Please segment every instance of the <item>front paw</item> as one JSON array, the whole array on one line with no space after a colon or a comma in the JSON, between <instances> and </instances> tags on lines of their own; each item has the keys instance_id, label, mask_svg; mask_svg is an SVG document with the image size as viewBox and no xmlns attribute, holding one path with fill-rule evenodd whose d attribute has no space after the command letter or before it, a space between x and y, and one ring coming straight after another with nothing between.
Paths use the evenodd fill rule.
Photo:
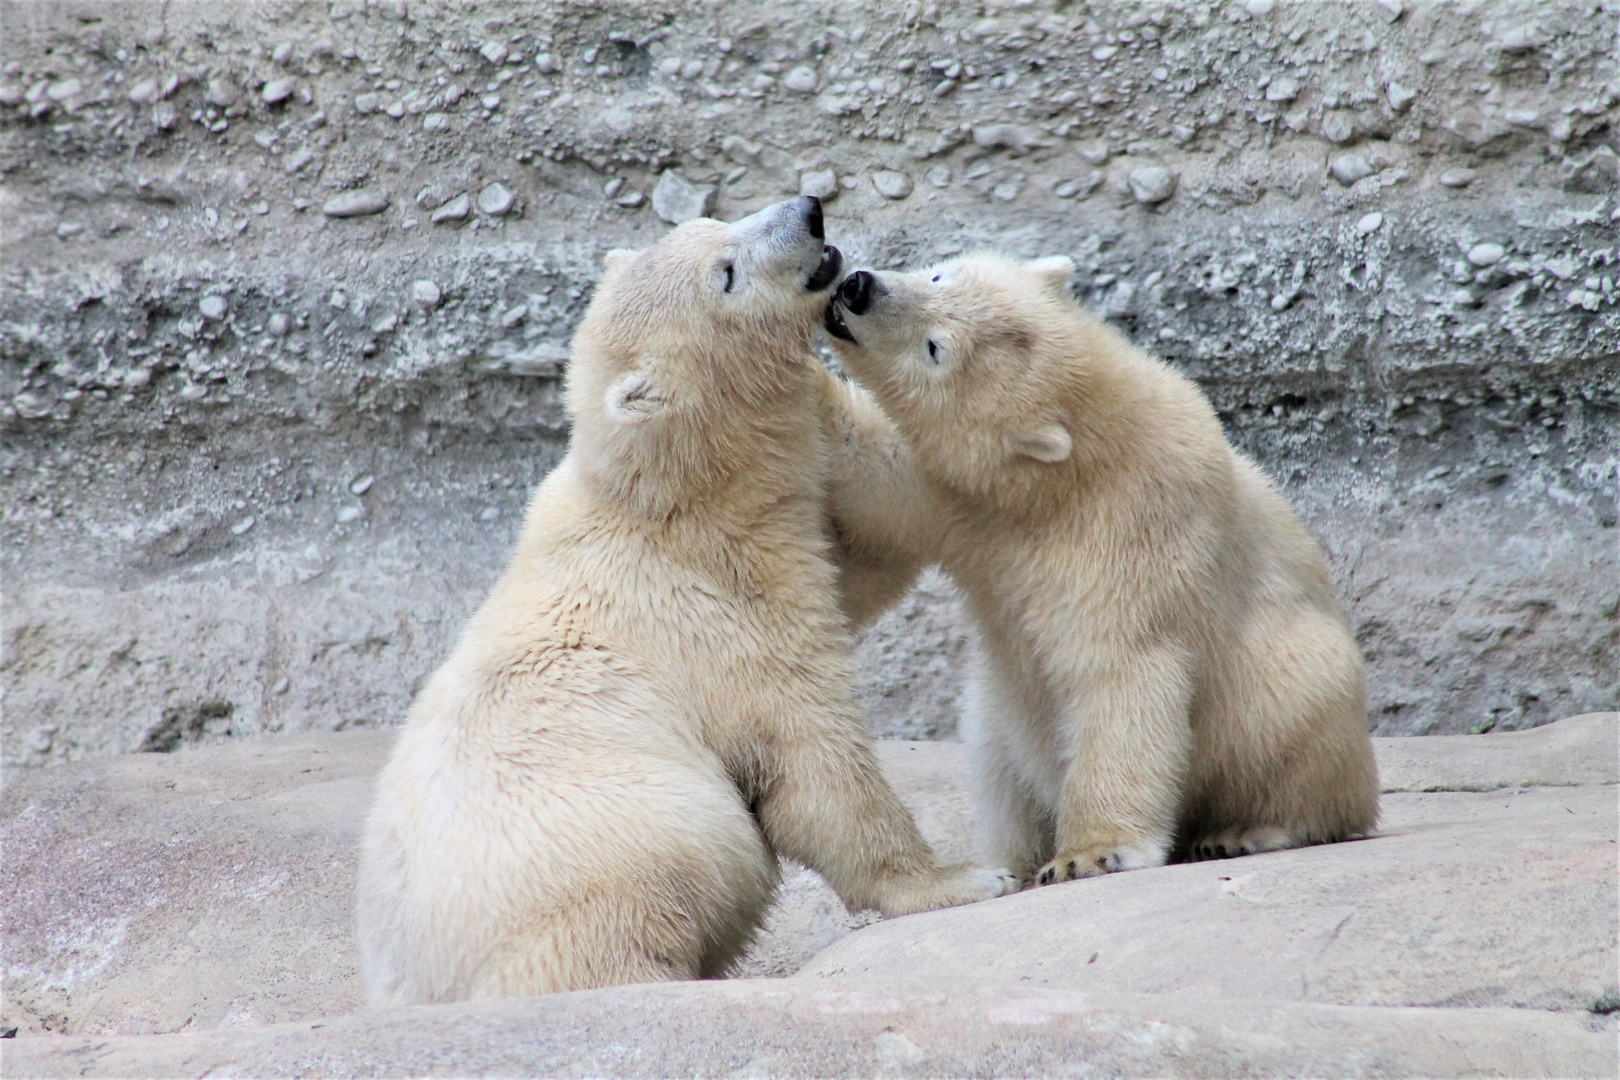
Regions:
<instances>
[{"instance_id":1,"label":"front paw","mask_svg":"<svg viewBox=\"0 0 1620 1080\"><path fill-rule=\"evenodd\" d=\"M1161 844L1130 844L1097 846L1072 850L1061 854L1040 869L1034 879L1038 886L1102 875L1115 872L1161 866L1166 862L1166 852Z\"/></svg>"},{"instance_id":2,"label":"front paw","mask_svg":"<svg viewBox=\"0 0 1620 1080\"><path fill-rule=\"evenodd\" d=\"M932 874L906 882L893 889L880 908L885 916L908 914L967 904L998 897L1018 891L1020 886L1016 876L1006 869L990 870L966 864L943 868Z\"/></svg>"}]
</instances>

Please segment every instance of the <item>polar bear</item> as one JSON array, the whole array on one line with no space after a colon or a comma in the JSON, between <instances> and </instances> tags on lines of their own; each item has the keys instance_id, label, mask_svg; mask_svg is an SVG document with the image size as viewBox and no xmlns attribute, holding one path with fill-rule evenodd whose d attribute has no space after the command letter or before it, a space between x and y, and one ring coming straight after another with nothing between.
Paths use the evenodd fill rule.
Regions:
<instances>
[{"instance_id":1,"label":"polar bear","mask_svg":"<svg viewBox=\"0 0 1620 1080\"><path fill-rule=\"evenodd\" d=\"M965 718L984 853L1040 884L1194 858L1242 854L1362 836L1377 824L1379 788L1367 725L1362 657L1320 550L1258 468L1230 447L1207 400L1195 386L1075 304L1067 289L1074 264L1061 256L1029 263L979 254L918 273L855 272L841 285L824 319L844 365L893 419L915 458L914 497L858 506L870 544L881 546L886 532L904 552L935 543L941 564L963 589L982 635L981 660Z\"/></svg>"},{"instance_id":2,"label":"polar bear","mask_svg":"<svg viewBox=\"0 0 1620 1080\"><path fill-rule=\"evenodd\" d=\"M818 870L848 905L896 915L995 897L1014 884L1006 875L965 865L942 865L882 776L854 696L850 633L839 609L822 493L829 453L809 340L840 267L838 251L825 245L818 201L801 197L728 225L705 219L685 224L642 253L614 252L574 340L566 396L573 423L570 451L535 492L511 563L416 702L379 780L362 847L358 915L367 996L373 1008L721 975L749 942L774 893L778 853Z\"/></svg>"}]
</instances>

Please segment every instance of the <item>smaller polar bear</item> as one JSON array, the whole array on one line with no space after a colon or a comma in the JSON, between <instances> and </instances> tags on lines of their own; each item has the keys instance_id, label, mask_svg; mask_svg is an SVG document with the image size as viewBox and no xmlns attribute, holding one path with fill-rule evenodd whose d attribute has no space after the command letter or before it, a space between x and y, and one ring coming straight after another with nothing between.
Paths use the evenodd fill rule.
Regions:
<instances>
[{"instance_id":1,"label":"smaller polar bear","mask_svg":"<svg viewBox=\"0 0 1620 1080\"><path fill-rule=\"evenodd\" d=\"M367 995L374 1008L722 975L760 925L778 880L778 853L818 870L848 906L899 914L988 899L1013 885L1005 875L964 865L942 866L883 777L853 693L853 660L823 503L827 475L859 473L858 446L834 453L825 429L880 431L857 398L833 395L807 345L839 271L838 251L824 245L819 203L802 197L728 225L705 219L685 224L642 253L615 252L574 340L567 390L573 430L569 452L535 492L511 564L417 700L382 775L363 841L357 914Z\"/></svg>"},{"instance_id":2,"label":"smaller polar bear","mask_svg":"<svg viewBox=\"0 0 1620 1080\"><path fill-rule=\"evenodd\" d=\"M974 255L917 274L855 272L842 284L825 317L843 363L892 417L914 456L914 492L908 500L895 490L834 512L858 517L872 546L887 534L902 553L933 542L938 559L963 589L982 635L980 670L966 719L985 854L1039 884L1162 864L1169 858L1225 856L1338 840L1368 833L1378 820L1378 785L1365 714L1362 658L1319 549L1255 464L1231 448L1200 390L1075 304L1067 290L1073 262L1059 257L1027 263Z\"/></svg>"}]
</instances>

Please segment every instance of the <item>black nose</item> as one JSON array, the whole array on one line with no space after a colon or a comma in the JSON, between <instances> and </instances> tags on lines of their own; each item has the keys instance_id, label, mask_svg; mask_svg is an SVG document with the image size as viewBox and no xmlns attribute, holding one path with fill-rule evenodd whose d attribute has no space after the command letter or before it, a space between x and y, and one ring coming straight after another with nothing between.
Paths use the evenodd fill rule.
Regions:
<instances>
[{"instance_id":1,"label":"black nose","mask_svg":"<svg viewBox=\"0 0 1620 1080\"><path fill-rule=\"evenodd\" d=\"M840 286L837 295L841 304L852 314L862 315L871 305L874 279L872 274L864 269L851 274Z\"/></svg>"},{"instance_id":2,"label":"black nose","mask_svg":"<svg viewBox=\"0 0 1620 1080\"><path fill-rule=\"evenodd\" d=\"M807 227L812 237L817 240L825 240L822 208L820 199L814 196L801 196L799 200L803 208Z\"/></svg>"}]
</instances>

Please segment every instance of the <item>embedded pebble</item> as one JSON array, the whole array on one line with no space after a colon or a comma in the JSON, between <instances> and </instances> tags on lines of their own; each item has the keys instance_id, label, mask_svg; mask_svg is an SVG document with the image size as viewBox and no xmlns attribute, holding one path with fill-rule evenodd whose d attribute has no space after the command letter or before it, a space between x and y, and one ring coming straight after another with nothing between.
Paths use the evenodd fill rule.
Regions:
<instances>
[{"instance_id":1,"label":"embedded pebble","mask_svg":"<svg viewBox=\"0 0 1620 1080\"><path fill-rule=\"evenodd\" d=\"M1292 77L1282 76L1272 81L1266 88L1265 97L1267 101L1280 103L1291 102L1297 97L1300 89L1298 81Z\"/></svg>"},{"instance_id":2,"label":"embedded pebble","mask_svg":"<svg viewBox=\"0 0 1620 1080\"><path fill-rule=\"evenodd\" d=\"M423 132L436 132L445 131L450 128L450 118L448 114L441 112L430 112L423 118Z\"/></svg>"},{"instance_id":3,"label":"embedded pebble","mask_svg":"<svg viewBox=\"0 0 1620 1080\"><path fill-rule=\"evenodd\" d=\"M235 104L238 99L238 93L233 83L224 77L215 77L208 82L205 93L205 100L208 104L223 108L227 108Z\"/></svg>"},{"instance_id":4,"label":"embedded pebble","mask_svg":"<svg viewBox=\"0 0 1620 1080\"><path fill-rule=\"evenodd\" d=\"M1177 185L1177 175L1167 168L1160 166L1149 166L1131 171L1128 175L1127 182L1133 197L1139 203L1145 205L1154 205L1168 200L1175 192Z\"/></svg>"},{"instance_id":5,"label":"embedded pebble","mask_svg":"<svg viewBox=\"0 0 1620 1080\"><path fill-rule=\"evenodd\" d=\"M1356 228L1357 236L1368 236L1380 229L1384 220L1383 214L1379 212L1373 212L1364 215L1357 221Z\"/></svg>"},{"instance_id":6,"label":"embedded pebble","mask_svg":"<svg viewBox=\"0 0 1620 1080\"><path fill-rule=\"evenodd\" d=\"M1500 244L1487 242L1474 245L1469 249L1466 255L1467 260L1471 265L1481 268L1492 266L1501 260L1506 255L1505 248Z\"/></svg>"},{"instance_id":7,"label":"embedded pebble","mask_svg":"<svg viewBox=\"0 0 1620 1080\"><path fill-rule=\"evenodd\" d=\"M431 309L437 306L443 297L439 287L434 281L427 279L421 279L414 282L412 286L412 299L424 308Z\"/></svg>"},{"instance_id":8,"label":"embedded pebble","mask_svg":"<svg viewBox=\"0 0 1620 1080\"><path fill-rule=\"evenodd\" d=\"M1248 0L1245 4L1245 10L1251 17L1258 18L1271 14L1275 6L1275 0Z\"/></svg>"},{"instance_id":9,"label":"embedded pebble","mask_svg":"<svg viewBox=\"0 0 1620 1080\"><path fill-rule=\"evenodd\" d=\"M381 212L388 207L390 200L386 193L370 189L358 189L340 193L327 201L322 209L324 215L334 218L349 218L373 215Z\"/></svg>"},{"instance_id":10,"label":"embedded pebble","mask_svg":"<svg viewBox=\"0 0 1620 1080\"><path fill-rule=\"evenodd\" d=\"M349 489L353 495L358 496L364 495L372 486L375 478L371 473L360 477L351 482Z\"/></svg>"},{"instance_id":11,"label":"embedded pebble","mask_svg":"<svg viewBox=\"0 0 1620 1080\"><path fill-rule=\"evenodd\" d=\"M55 231L58 239L68 239L84 231L84 224L76 222L62 222L57 227Z\"/></svg>"},{"instance_id":12,"label":"embedded pebble","mask_svg":"<svg viewBox=\"0 0 1620 1080\"><path fill-rule=\"evenodd\" d=\"M12 400L12 404L17 413L25 418L32 419L42 418L50 414L54 403L48 397L33 391L25 391L14 396Z\"/></svg>"},{"instance_id":13,"label":"embedded pebble","mask_svg":"<svg viewBox=\"0 0 1620 1080\"><path fill-rule=\"evenodd\" d=\"M453 221L464 221L470 216L471 208L471 201L468 193L463 192L445 202L432 212L429 219L433 224L437 224Z\"/></svg>"},{"instance_id":14,"label":"embedded pebble","mask_svg":"<svg viewBox=\"0 0 1620 1080\"><path fill-rule=\"evenodd\" d=\"M229 527L233 535L242 536L255 526L256 522L256 518L250 515L238 521Z\"/></svg>"},{"instance_id":15,"label":"embedded pebble","mask_svg":"<svg viewBox=\"0 0 1620 1080\"><path fill-rule=\"evenodd\" d=\"M199 311L205 318L216 321L224 318L228 310L228 303L225 297L217 294L212 294L202 298L199 303Z\"/></svg>"},{"instance_id":16,"label":"embedded pebble","mask_svg":"<svg viewBox=\"0 0 1620 1080\"><path fill-rule=\"evenodd\" d=\"M362 518L365 512L363 507L350 505L339 508L335 514L335 519L338 524L350 524Z\"/></svg>"},{"instance_id":17,"label":"embedded pebble","mask_svg":"<svg viewBox=\"0 0 1620 1080\"><path fill-rule=\"evenodd\" d=\"M1476 177L1477 173L1475 169L1464 167L1445 170L1439 177L1439 183L1444 186L1455 188L1467 187Z\"/></svg>"},{"instance_id":18,"label":"embedded pebble","mask_svg":"<svg viewBox=\"0 0 1620 1080\"><path fill-rule=\"evenodd\" d=\"M266 328L271 335L278 337L284 336L288 331L290 323L286 314L278 312L271 315L267 321Z\"/></svg>"},{"instance_id":19,"label":"embedded pebble","mask_svg":"<svg viewBox=\"0 0 1620 1080\"><path fill-rule=\"evenodd\" d=\"M1328 141L1336 144L1340 144L1350 141L1354 134L1354 123L1350 116L1339 112L1330 112L1324 115L1321 124L1321 135Z\"/></svg>"},{"instance_id":20,"label":"embedded pebble","mask_svg":"<svg viewBox=\"0 0 1620 1080\"><path fill-rule=\"evenodd\" d=\"M790 70L783 78L783 84L787 89L797 93L806 94L814 92L817 84L817 74L811 67L801 65Z\"/></svg>"},{"instance_id":21,"label":"embedded pebble","mask_svg":"<svg viewBox=\"0 0 1620 1080\"><path fill-rule=\"evenodd\" d=\"M478 197L478 208L482 213L492 216L502 216L509 212L514 204L514 195L500 182L492 182L481 190Z\"/></svg>"},{"instance_id":22,"label":"embedded pebble","mask_svg":"<svg viewBox=\"0 0 1620 1080\"><path fill-rule=\"evenodd\" d=\"M377 112L381 107L382 102L381 95L373 92L367 92L356 95L353 100L353 106L357 113L369 114Z\"/></svg>"},{"instance_id":23,"label":"embedded pebble","mask_svg":"<svg viewBox=\"0 0 1620 1080\"><path fill-rule=\"evenodd\" d=\"M873 185L884 198L895 200L904 199L912 193L914 184L910 176L902 171L883 170L872 174Z\"/></svg>"},{"instance_id":24,"label":"embedded pebble","mask_svg":"<svg viewBox=\"0 0 1620 1080\"><path fill-rule=\"evenodd\" d=\"M172 102L160 101L151 109L151 118L154 128L161 131L168 131L173 129L178 121L178 111Z\"/></svg>"},{"instance_id":25,"label":"embedded pebble","mask_svg":"<svg viewBox=\"0 0 1620 1080\"><path fill-rule=\"evenodd\" d=\"M678 225L688 221L706 217L712 213L717 193L716 184L694 184L670 170L665 170L652 194L652 208L657 216L670 224Z\"/></svg>"},{"instance_id":26,"label":"embedded pebble","mask_svg":"<svg viewBox=\"0 0 1620 1080\"><path fill-rule=\"evenodd\" d=\"M645 200L645 196L639 191L633 190L620 195L614 200L617 205L628 208L633 208L641 206Z\"/></svg>"},{"instance_id":27,"label":"embedded pebble","mask_svg":"<svg viewBox=\"0 0 1620 1080\"><path fill-rule=\"evenodd\" d=\"M1417 96L1417 91L1409 88L1398 82L1392 81L1386 86L1386 98L1392 110L1398 113L1404 113L1411 105Z\"/></svg>"},{"instance_id":28,"label":"embedded pebble","mask_svg":"<svg viewBox=\"0 0 1620 1080\"><path fill-rule=\"evenodd\" d=\"M499 508L491 506L482 510L478 516L480 521L485 522L492 522L496 520L500 517L500 512Z\"/></svg>"},{"instance_id":29,"label":"embedded pebble","mask_svg":"<svg viewBox=\"0 0 1620 1080\"><path fill-rule=\"evenodd\" d=\"M159 99L158 84L155 78L148 77L137 81L128 92L128 100L136 104L149 105L153 104Z\"/></svg>"},{"instance_id":30,"label":"embedded pebble","mask_svg":"<svg viewBox=\"0 0 1620 1080\"><path fill-rule=\"evenodd\" d=\"M838 179L834 170L826 169L803 172L800 176L799 194L816 197L825 201L835 198L839 191Z\"/></svg>"},{"instance_id":31,"label":"embedded pebble","mask_svg":"<svg viewBox=\"0 0 1620 1080\"><path fill-rule=\"evenodd\" d=\"M1358 153L1349 153L1335 157L1330 166L1330 172L1336 181L1346 187L1352 186L1359 181L1374 174L1374 169L1364 156Z\"/></svg>"},{"instance_id":32,"label":"embedded pebble","mask_svg":"<svg viewBox=\"0 0 1620 1080\"><path fill-rule=\"evenodd\" d=\"M81 93L83 89L82 83L76 78L69 78L50 84L45 94L54 101L64 101Z\"/></svg>"},{"instance_id":33,"label":"embedded pebble","mask_svg":"<svg viewBox=\"0 0 1620 1080\"><path fill-rule=\"evenodd\" d=\"M1394 22L1400 18L1404 10L1403 0L1377 0L1378 5L1383 11L1387 22Z\"/></svg>"},{"instance_id":34,"label":"embedded pebble","mask_svg":"<svg viewBox=\"0 0 1620 1080\"><path fill-rule=\"evenodd\" d=\"M278 65L285 65L291 58L293 49L291 43L284 41L275 46L271 57L272 61Z\"/></svg>"},{"instance_id":35,"label":"embedded pebble","mask_svg":"<svg viewBox=\"0 0 1620 1080\"><path fill-rule=\"evenodd\" d=\"M290 98L296 89L296 80L289 78L279 78L266 81L262 91L263 100L268 104L278 104Z\"/></svg>"},{"instance_id":36,"label":"embedded pebble","mask_svg":"<svg viewBox=\"0 0 1620 1080\"><path fill-rule=\"evenodd\" d=\"M489 63L498 65L506 61L508 54L508 50L505 45L498 41L488 41L479 49L480 53Z\"/></svg>"},{"instance_id":37,"label":"embedded pebble","mask_svg":"<svg viewBox=\"0 0 1620 1080\"><path fill-rule=\"evenodd\" d=\"M951 181L951 169L945 165L936 165L929 168L925 173L925 178L930 185L938 189L943 189L948 187Z\"/></svg>"}]
</instances>

